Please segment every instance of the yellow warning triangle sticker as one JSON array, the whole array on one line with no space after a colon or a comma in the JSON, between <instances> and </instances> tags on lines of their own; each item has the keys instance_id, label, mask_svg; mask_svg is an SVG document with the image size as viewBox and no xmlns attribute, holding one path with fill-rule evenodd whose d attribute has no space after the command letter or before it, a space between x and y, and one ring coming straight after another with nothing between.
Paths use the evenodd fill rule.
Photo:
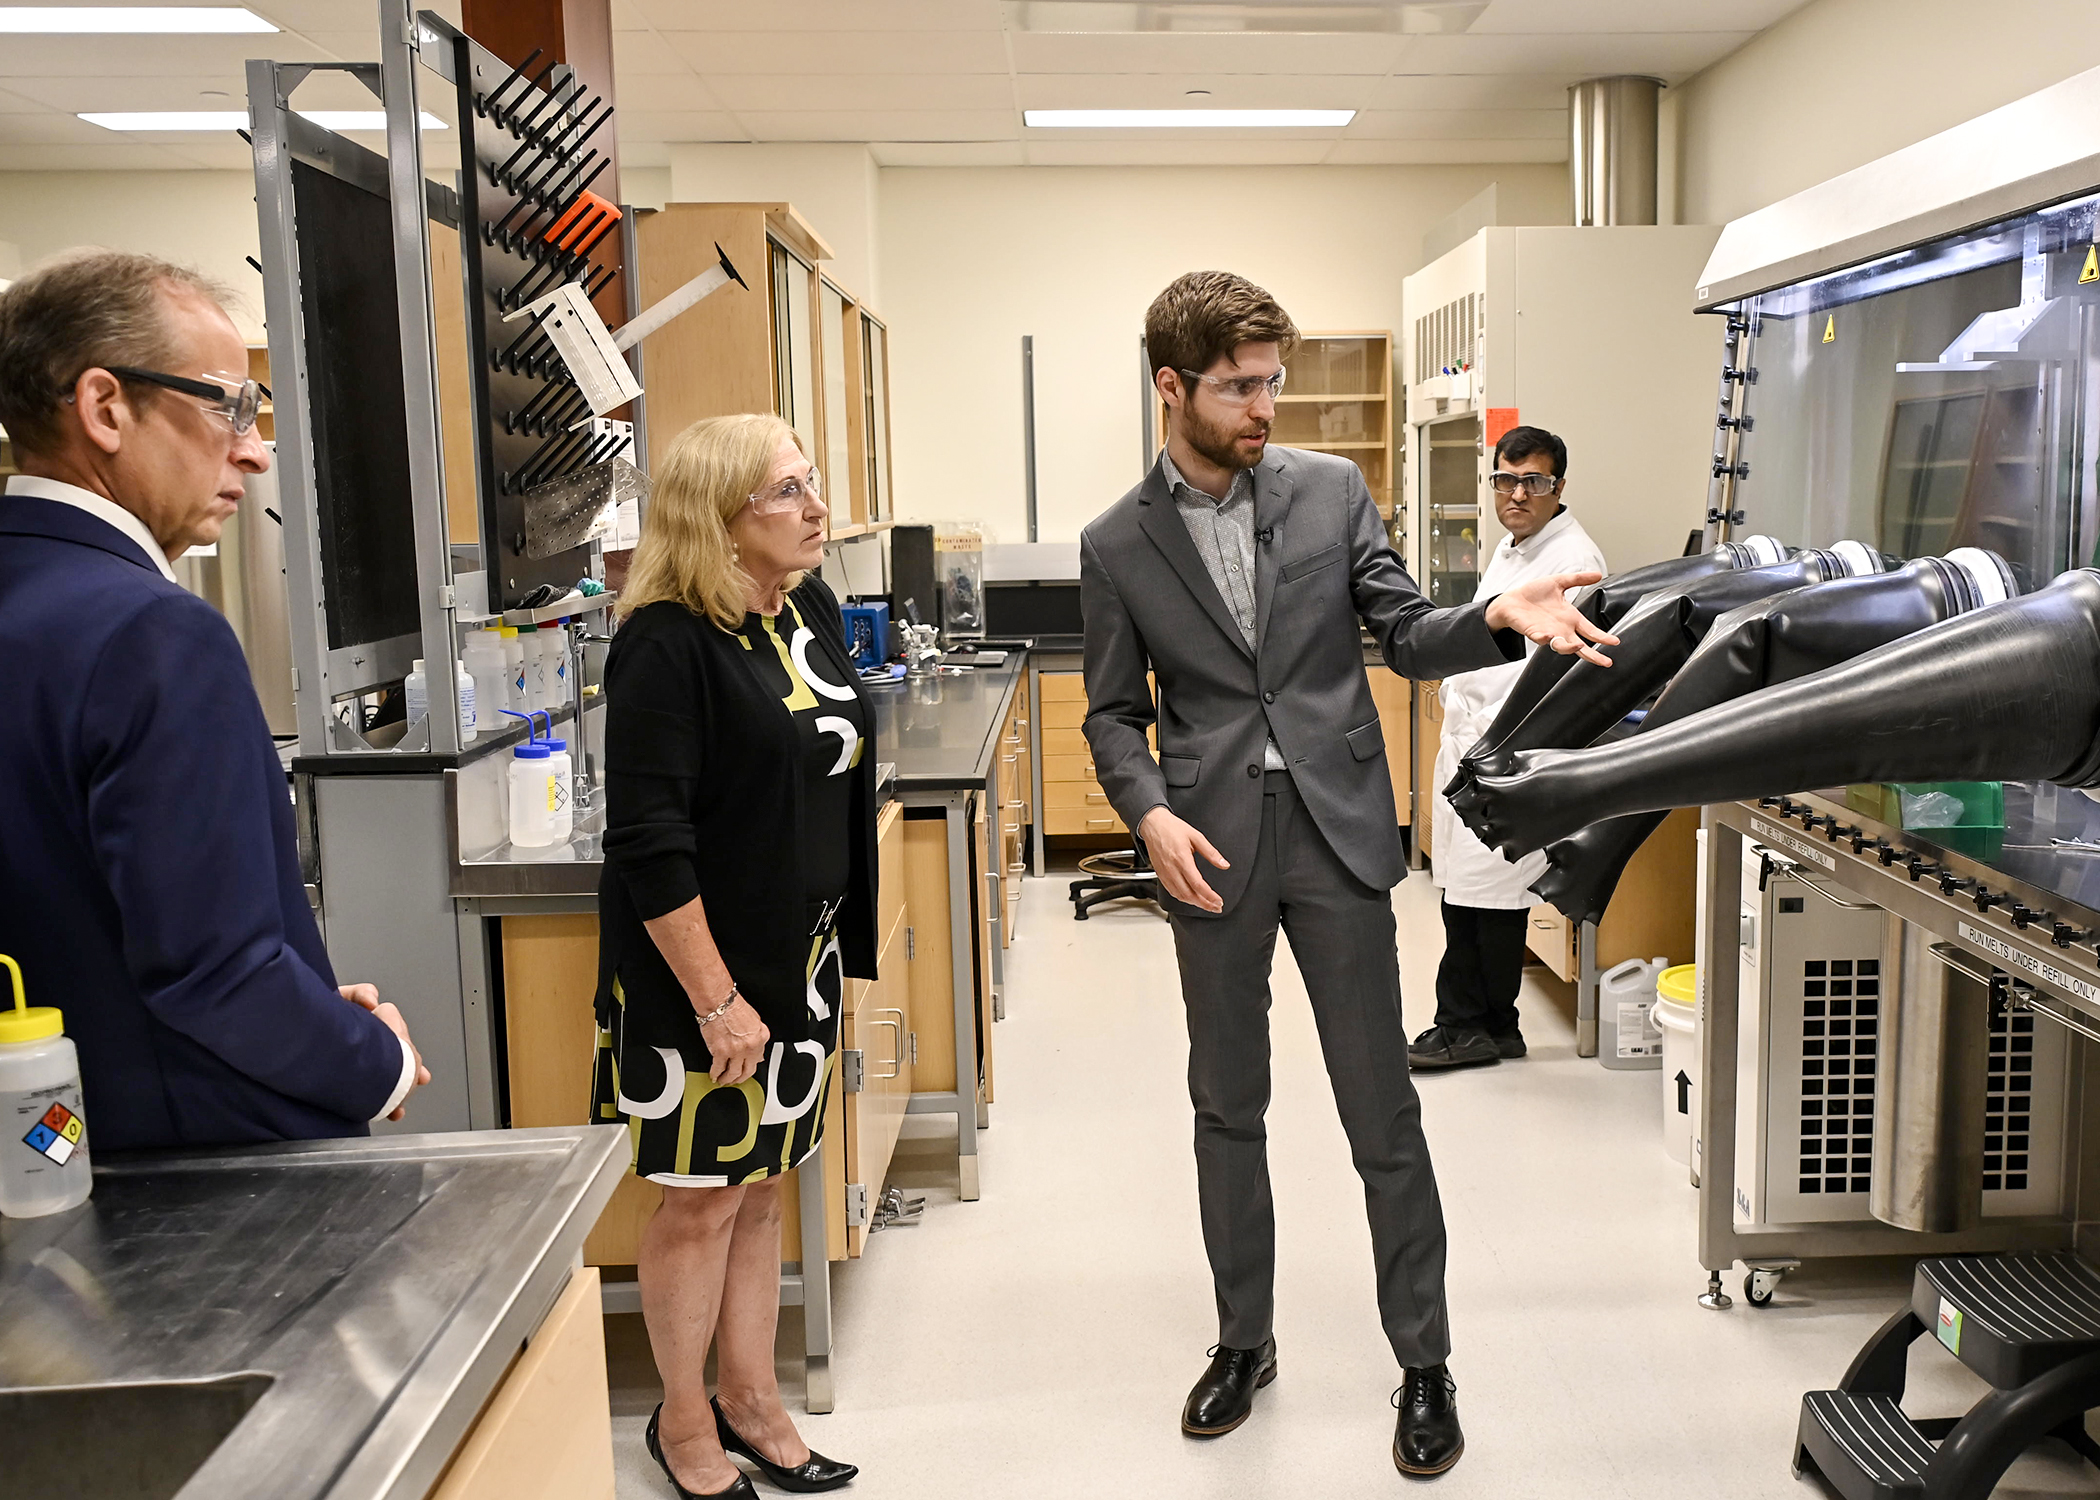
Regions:
<instances>
[{"instance_id":1,"label":"yellow warning triangle sticker","mask_svg":"<svg viewBox=\"0 0 2100 1500\"><path fill-rule=\"evenodd\" d=\"M2077 282L2082 285L2100 281L2100 245L2090 247Z\"/></svg>"},{"instance_id":2,"label":"yellow warning triangle sticker","mask_svg":"<svg viewBox=\"0 0 2100 1500\"><path fill-rule=\"evenodd\" d=\"M1822 336L1822 342L1826 344L1835 342L1836 336L1834 322L1834 313L1827 317L1826 327Z\"/></svg>"}]
</instances>

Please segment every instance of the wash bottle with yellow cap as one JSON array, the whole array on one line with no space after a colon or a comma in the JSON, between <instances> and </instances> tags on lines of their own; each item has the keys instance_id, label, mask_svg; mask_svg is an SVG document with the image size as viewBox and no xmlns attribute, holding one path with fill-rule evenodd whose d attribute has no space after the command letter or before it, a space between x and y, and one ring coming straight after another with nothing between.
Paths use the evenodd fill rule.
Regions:
<instances>
[{"instance_id":1,"label":"wash bottle with yellow cap","mask_svg":"<svg viewBox=\"0 0 2100 1500\"><path fill-rule=\"evenodd\" d=\"M0 1215L19 1218L43 1216L73 1208L88 1199L92 1185L76 1048L63 1034L61 1013L57 1008L28 1006L21 969L12 958L0 953L0 964L12 979L13 1008L0 1008Z\"/></svg>"}]
</instances>

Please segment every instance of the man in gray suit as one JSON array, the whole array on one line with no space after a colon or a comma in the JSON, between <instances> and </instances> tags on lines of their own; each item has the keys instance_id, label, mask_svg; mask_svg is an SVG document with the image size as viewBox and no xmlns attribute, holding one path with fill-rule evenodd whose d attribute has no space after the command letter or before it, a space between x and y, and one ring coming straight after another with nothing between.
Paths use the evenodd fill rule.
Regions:
<instances>
[{"instance_id":1,"label":"man in gray suit","mask_svg":"<svg viewBox=\"0 0 2100 1500\"><path fill-rule=\"evenodd\" d=\"M1172 919L1189 1033L1199 1201L1220 1321L1219 1346L1183 1410L1183 1431L1206 1438L1234 1430L1277 1369L1273 1331L1274 1215L1262 1123L1269 1096L1269 976L1279 924L1288 935L1307 988L1343 1125L1366 1192L1383 1326L1405 1373L1392 1458L1404 1474L1424 1476L1449 1470L1464 1449L1447 1360L1443 1219L1408 1065L1390 888L1405 874L1383 738L1363 663L1360 623L1395 672L1427 679L1520 659L1526 638L1609 665L1584 639L1612 642L1565 603L1565 591L1597 580L1594 572L1550 577L1464 608L1433 609L1396 559L1359 469L1345 459L1267 445L1296 327L1268 292L1226 272L1184 275L1154 300L1144 329L1156 386L1169 411L1167 445L1145 480L1085 528L1081 545L1088 744L1110 802L1150 849ZM1146 742L1157 719L1158 760Z\"/></svg>"}]
</instances>

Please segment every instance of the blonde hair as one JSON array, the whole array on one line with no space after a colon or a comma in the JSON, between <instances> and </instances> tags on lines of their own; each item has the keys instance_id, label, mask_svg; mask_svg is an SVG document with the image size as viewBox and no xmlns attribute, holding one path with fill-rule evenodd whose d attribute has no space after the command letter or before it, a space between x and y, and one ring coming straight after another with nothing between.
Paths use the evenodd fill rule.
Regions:
<instances>
[{"instance_id":1,"label":"blonde hair","mask_svg":"<svg viewBox=\"0 0 2100 1500\"><path fill-rule=\"evenodd\" d=\"M643 529L617 609L622 618L651 603L670 599L728 631L737 627L748 613L750 580L738 562L728 527L753 494L768 481L782 439L790 441L807 457L802 439L788 423L771 414L748 413L703 419L689 426L673 440L654 477ZM790 575L785 586L790 592L803 580L800 572Z\"/></svg>"}]
</instances>

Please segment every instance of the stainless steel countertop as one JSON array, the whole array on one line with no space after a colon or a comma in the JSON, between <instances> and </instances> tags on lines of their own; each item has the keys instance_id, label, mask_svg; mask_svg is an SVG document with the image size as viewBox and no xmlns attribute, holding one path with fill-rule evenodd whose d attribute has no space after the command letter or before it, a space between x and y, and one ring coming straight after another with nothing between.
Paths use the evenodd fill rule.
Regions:
<instances>
[{"instance_id":1,"label":"stainless steel countertop","mask_svg":"<svg viewBox=\"0 0 2100 1500\"><path fill-rule=\"evenodd\" d=\"M42 1219L0 1220L0 1415L11 1416L0 1493L51 1472L71 1480L40 1492L82 1497L150 1494L216 1500L423 1500L522 1344L564 1287L585 1237L628 1165L627 1133L615 1126L375 1137L136 1157L96 1167L94 1197L79 1209ZM129 1442L143 1465L166 1467L165 1450L188 1445L203 1464L155 1484L97 1476ZM199 1390L246 1411L213 1451L196 1429Z\"/></svg>"}]
</instances>

